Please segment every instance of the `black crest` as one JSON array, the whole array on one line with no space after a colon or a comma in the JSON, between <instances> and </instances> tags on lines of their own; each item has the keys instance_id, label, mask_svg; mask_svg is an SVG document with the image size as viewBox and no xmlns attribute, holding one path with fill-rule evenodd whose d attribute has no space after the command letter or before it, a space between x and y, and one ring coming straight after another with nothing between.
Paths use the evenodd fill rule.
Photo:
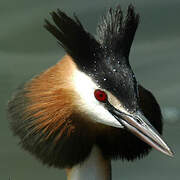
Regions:
<instances>
[{"instance_id":1,"label":"black crest","mask_svg":"<svg viewBox=\"0 0 180 180\"><path fill-rule=\"evenodd\" d=\"M97 31L97 37L99 38L99 42L105 47L106 47L115 53L119 54L128 58L130 49L132 44L137 27L139 23L139 15L135 13L133 5L129 5L126 17L123 17L123 14L121 10L120 6L119 6L115 9L110 8L106 16L101 18L102 19L98 26Z\"/></svg>"},{"instance_id":2,"label":"black crest","mask_svg":"<svg viewBox=\"0 0 180 180\"><path fill-rule=\"evenodd\" d=\"M87 66L91 66L91 59L94 59L94 53L98 51L99 47L100 47L99 44L92 35L87 32L86 31L76 16L74 14L74 20L66 15L65 13L59 10L56 11L58 12L52 12L51 15L55 24L55 25L51 24L48 20L45 20L46 24L45 23L44 27L57 38L58 42L66 51L76 62L80 67ZM83 61L86 59L88 61Z\"/></svg>"},{"instance_id":3,"label":"black crest","mask_svg":"<svg viewBox=\"0 0 180 180\"><path fill-rule=\"evenodd\" d=\"M84 66L90 68L94 62L94 58L99 61L105 60L101 57L106 53L113 53L128 58L130 50L139 21L139 15L135 13L133 5L129 5L126 16L124 19L120 5L114 9L109 9L107 15L103 17L101 21L98 25L97 32L97 39L85 30L78 18L74 14L74 19L70 18L63 12L59 10L56 12L52 12L51 15L55 25L51 24L48 20L45 20L46 24L44 25L47 30L57 38L58 42L75 61L80 68Z\"/></svg>"}]
</instances>

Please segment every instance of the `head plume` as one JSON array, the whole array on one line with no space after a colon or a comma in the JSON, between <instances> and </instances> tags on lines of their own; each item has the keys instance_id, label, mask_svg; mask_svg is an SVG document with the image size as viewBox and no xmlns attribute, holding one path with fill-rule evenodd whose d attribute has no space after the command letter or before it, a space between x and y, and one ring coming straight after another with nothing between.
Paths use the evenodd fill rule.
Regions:
<instances>
[{"instance_id":1,"label":"head plume","mask_svg":"<svg viewBox=\"0 0 180 180\"><path fill-rule=\"evenodd\" d=\"M59 10L56 12L52 12L51 15L55 25L51 24L48 20L44 20L46 21L45 27L49 32L55 36L59 43L65 50L74 60L80 69L84 69L88 68L89 69L93 68L94 60L103 61L106 54L112 54L116 56L124 57L128 61L129 52L130 50L139 21L139 15L135 13L134 7L129 4L126 17L124 18L120 6L118 6L114 9L109 9L107 15L103 17L101 21L98 25L97 32L97 39L86 31L76 16L74 14L74 19L70 18L66 14Z\"/></svg>"},{"instance_id":2,"label":"head plume","mask_svg":"<svg viewBox=\"0 0 180 180\"><path fill-rule=\"evenodd\" d=\"M97 36L101 45L104 47L109 48L113 53L118 54L121 56L124 56L128 58L130 50L134 37L137 28L139 23L139 14L136 14L132 5L129 5L126 17L123 17L123 13L119 5L116 9L114 9L110 8L106 16L102 17L102 19L98 26L97 31Z\"/></svg>"}]
</instances>

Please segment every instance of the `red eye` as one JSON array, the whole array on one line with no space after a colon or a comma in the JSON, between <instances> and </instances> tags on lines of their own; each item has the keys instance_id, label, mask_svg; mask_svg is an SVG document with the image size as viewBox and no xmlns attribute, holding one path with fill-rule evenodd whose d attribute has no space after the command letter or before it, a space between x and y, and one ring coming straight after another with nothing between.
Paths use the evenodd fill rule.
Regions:
<instances>
[{"instance_id":1,"label":"red eye","mask_svg":"<svg viewBox=\"0 0 180 180\"><path fill-rule=\"evenodd\" d=\"M101 102L106 102L107 98L107 94L103 91L99 89L97 89L94 91L94 95L97 100Z\"/></svg>"}]
</instances>

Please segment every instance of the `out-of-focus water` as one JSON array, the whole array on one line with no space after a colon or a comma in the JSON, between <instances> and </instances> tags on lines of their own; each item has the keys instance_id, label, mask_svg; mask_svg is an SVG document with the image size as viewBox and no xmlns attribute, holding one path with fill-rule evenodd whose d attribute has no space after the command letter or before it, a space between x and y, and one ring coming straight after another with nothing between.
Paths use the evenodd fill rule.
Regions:
<instances>
[{"instance_id":1,"label":"out-of-focus water","mask_svg":"<svg viewBox=\"0 0 180 180\"><path fill-rule=\"evenodd\" d=\"M113 162L113 179L116 180L120 179L147 180L155 179L160 180L167 180L171 179L176 180L180 180L180 146L179 142L180 132L180 119L179 115L180 107L180 22L180 0L174 0L170 1L166 0L151 1L135 0L132 1L128 0L119 1L111 0L100 0L96 1L82 0L58 0L50 1L46 0L30 1L19 0L17 1L10 1L0 0L0 143L0 180L8 180L9 176L13 180L33 180L65 179L65 174L63 170L54 169L45 167L29 154L21 149L17 144L18 140L11 133L6 115L6 105L8 100L15 89L25 81L57 62L64 54L63 50L57 46L56 41L43 27L43 21L45 17L49 18L48 13L53 10L59 8L71 15L75 12L89 31L95 33L96 25L100 15L104 13L109 7L121 4L124 10L130 2L136 5L137 10L141 16L141 22L131 51L130 60L137 78L146 88L151 89L154 94L163 108L165 116L164 137L175 152L175 158L170 158L154 150L149 156L143 159L132 163L117 161Z\"/></svg>"}]
</instances>

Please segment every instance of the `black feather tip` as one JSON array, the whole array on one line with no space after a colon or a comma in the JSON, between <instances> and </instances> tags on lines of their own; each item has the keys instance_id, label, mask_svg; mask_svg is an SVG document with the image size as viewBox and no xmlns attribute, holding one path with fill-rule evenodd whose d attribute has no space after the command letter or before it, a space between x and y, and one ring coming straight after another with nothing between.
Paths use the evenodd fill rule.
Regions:
<instances>
[{"instance_id":1,"label":"black feather tip","mask_svg":"<svg viewBox=\"0 0 180 180\"><path fill-rule=\"evenodd\" d=\"M123 13L120 6L119 6L115 9L110 8L106 16L102 17L102 19L98 26L97 31L97 35L101 44L104 46L110 48L115 53L121 54L123 56L128 57L129 55L130 50L134 37L136 31L139 23L139 14L136 14L133 6L129 5L128 7L127 14L125 18L123 17Z\"/></svg>"},{"instance_id":2,"label":"black feather tip","mask_svg":"<svg viewBox=\"0 0 180 180\"><path fill-rule=\"evenodd\" d=\"M99 46L98 42L96 41L92 35L85 30L80 22L76 16L74 14L74 19L73 19L69 17L63 12L58 9L57 12L52 12L51 15L55 25L51 24L48 20L45 20L45 24L44 26L49 32L55 36L58 42L65 50L76 62L78 64L82 67L86 64L86 66L90 66L91 61L89 60L93 58L94 54ZM88 60L85 63L84 59Z\"/></svg>"}]
</instances>

